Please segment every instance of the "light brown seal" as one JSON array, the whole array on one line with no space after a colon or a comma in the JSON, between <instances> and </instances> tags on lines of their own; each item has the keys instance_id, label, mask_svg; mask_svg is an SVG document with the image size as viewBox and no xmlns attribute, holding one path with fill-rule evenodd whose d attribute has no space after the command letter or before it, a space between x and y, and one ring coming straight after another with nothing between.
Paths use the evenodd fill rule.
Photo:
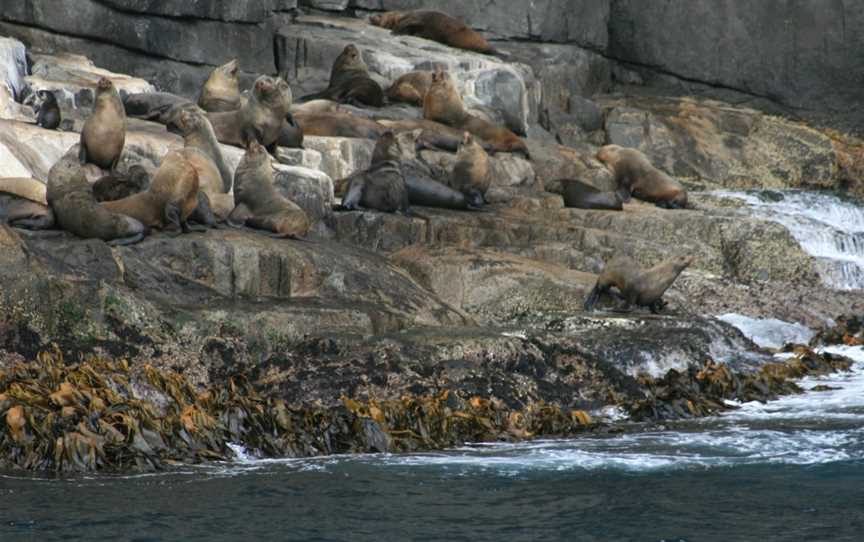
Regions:
<instances>
[{"instance_id":1,"label":"light brown seal","mask_svg":"<svg viewBox=\"0 0 864 542\"><path fill-rule=\"evenodd\" d=\"M199 178L195 167L178 151L171 151L163 159L161 164L155 174L148 190L119 200L101 203L105 209L134 218L150 228L165 229L169 225L180 229L185 233L190 231L188 220L199 204Z\"/></svg>"},{"instance_id":2,"label":"light brown seal","mask_svg":"<svg viewBox=\"0 0 864 542\"><path fill-rule=\"evenodd\" d=\"M237 74L239 66L238 60L234 59L214 69L201 89L197 103L206 112L219 112L234 111L240 109L242 105L242 101Z\"/></svg>"},{"instance_id":3,"label":"light brown seal","mask_svg":"<svg viewBox=\"0 0 864 542\"><path fill-rule=\"evenodd\" d=\"M45 184L35 179L29 178L0 178L0 218L12 227L34 230L50 229L54 224L54 215L47 203L46 195L47 189Z\"/></svg>"},{"instance_id":4,"label":"light brown seal","mask_svg":"<svg viewBox=\"0 0 864 542\"><path fill-rule=\"evenodd\" d=\"M80 141L79 159L81 164L92 163L103 169L114 169L120 158L124 146L127 127L127 121L123 103L112 81L107 78L101 78L97 85L94 107L93 111L85 123L81 132Z\"/></svg>"},{"instance_id":5,"label":"light brown seal","mask_svg":"<svg viewBox=\"0 0 864 542\"><path fill-rule=\"evenodd\" d=\"M246 148L249 141L255 140L265 146L271 154L275 154L277 142L285 122L285 117L290 107L291 97L290 86L284 80L261 75L256 81L249 98L238 111L209 113L207 114L219 142Z\"/></svg>"},{"instance_id":6,"label":"light brown seal","mask_svg":"<svg viewBox=\"0 0 864 542\"><path fill-rule=\"evenodd\" d=\"M438 68L433 76L433 82L424 99L423 112L424 119L439 122L463 131L468 131L491 145L496 152L522 153L527 159L531 156L524 141L511 131L469 114L465 109L460 95L450 74Z\"/></svg>"},{"instance_id":7,"label":"light brown seal","mask_svg":"<svg viewBox=\"0 0 864 542\"><path fill-rule=\"evenodd\" d=\"M210 193L225 193L230 192L233 181L233 174L225 160L214 130L206 114L194 107L187 107L177 111L174 117L167 125L167 131L181 136L184 141L184 147L197 149L210 158L217 169L221 178L220 186L216 186L207 179L200 179L202 187Z\"/></svg>"},{"instance_id":8,"label":"light brown seal","mask_svg":"<svg viewBox=\"0 0 864 542\"><path fill-rule=\"evenodd\" d=\"M433 72L429 71L412 71L401 76L395 81L391 85L386 92L387 98L392 102L402 102L422 107L425 96L432 84Z\"/></svg>"},{"instance_id":9,"label":"light brown seal","mask_svg":"<svg viewBox=\"0 0 864 542\"><path fill-rule=\"evenodd\" d=\"M616 145L607 145L600 148L596 156L598 160L604 163L614 176L619 195L625 202L630 200L631 195L639 199L650 202L665 208L686 208L688 199L687 193L682 185L665 173L654 167L643 153L635 149L627 148Z\"/></svg>"},{"instance_id":10,"label":"light brown seal","mask_svg":"<svg viewBox=\"0 0 864 542\"><path fill-rule=\"evenodd\" d=\"M273 173L270 157L263 146L252 140L235 172L234 185L234 195L237 204L229 219L229 223L242 224L252 228L273 232L278 237L300 238L307 234L311 226L310 220L304 210L293 202L279 194L274 186Z\"/></svg>"},{"instance_id":11,"label":"light brown seal","mask_svg":"<svg viewBox=\"0 0 864 542\"><path fill-rule=\"evenodd\" d=\"M469 27L463 22L442 12L430 10L415 10L403 12L392 11L374 15L370 18L371 24L392 30L393 34L421 37L456 48L485 54L496 55L500 53L492 47L484 37Z\"/></svg>"},{"instance_id":12,"label":"light brown seal","mask_svg":"<svg viewBox=\"0 0 864 542\"><path fill-rule=\"evenodd\" d=\"M491 179L488 156L486 152L469 132L465 132L456 157L451 176L451 186L464 194L470 201L486 202L485 195L491 185Z\"/></svg>"},{"instance_id":13,"label":"light brown seal","mask_svg":"<svg viewBox=\"0 0 864 542\"><path fill-rule=\"evenodd\" d=\"M300 126L304 135L309 136L338 137L372 139L378 139L387 129L376 121L342 112L297 114L293 117Z\"/></svg>"},{"instance_id":14,"label":"light brown seal","mask_svg":"<svg viewBox=\"0 0 864 542\"><path fill-rule=\"evenodd\" d=\"M602 294L608 292L613 285L618 291L625 303L623 310L629 310L634 305L648 307L652 313L659 313L667 304L662 300L662 296L685 268L692 264L695 259L693 256L680 256L663 262L648 270L644 270L630 258L625 256L618 256L606 263L594 286L584 304L585 310L592 310Z\"/></svg>"},{"instance_id":15,"label":"light brown seal","mask_svg":"<svg viewBox=\"0 0 864 542\"><path fill-rule=\"evenodd\" d=\"M317 99L329 99L337 102L361 106L384 107L384 94L380 85L368 75L368 67L362 58L360 50L354 44L350 44L345 47L332 66L328 88L323 91L302 97L299 101L307 101Z\"/></svg>"}]
</instances>

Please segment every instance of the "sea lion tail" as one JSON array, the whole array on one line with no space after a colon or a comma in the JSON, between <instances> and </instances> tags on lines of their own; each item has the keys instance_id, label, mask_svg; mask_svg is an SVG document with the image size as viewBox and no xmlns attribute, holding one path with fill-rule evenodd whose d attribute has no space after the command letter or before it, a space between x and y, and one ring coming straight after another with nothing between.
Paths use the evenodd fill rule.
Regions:
<instances>
[{"instance_id":1,"label":"sea lion tail","mask_svg":"<svg viewBox=\"0 0 864 542\"><path fill-rule=\"evenodd\" d=\"M596 284L589 294L585 301L583 305L584 310L589 311L593 310L594 307L599 299L600 295L600 288Z\"/></svg>"}]
</instances>

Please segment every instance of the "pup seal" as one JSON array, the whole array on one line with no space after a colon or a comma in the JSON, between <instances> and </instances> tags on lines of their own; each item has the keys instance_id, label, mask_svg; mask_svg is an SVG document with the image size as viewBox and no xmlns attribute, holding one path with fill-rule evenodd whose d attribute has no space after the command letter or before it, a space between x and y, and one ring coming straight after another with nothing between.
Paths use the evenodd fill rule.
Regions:
<instances>
[{"instance_id":1,"label":"pup seal","mask_svg":"<svg viewBox=\"0 0 864 542\"><path fill-rule=\"evenodd\" d=\"M97 85L94 109L84 125L80 137L79 159L81 164L92 163L103 169L114 169L121 155L125 142L127 123L124 106L112 81L107 78L101 78Z\"/></svg>"},{"instance_id":2,"label":"pup seal","mask_svg":"<svg viewBox=\"0 0 864 542\"><path fill-rule=\"evenodd\" d=\"M424 119L439 122L463 131L467 131L489 143L496 152L503 152L522 153L526 158L530 158L529 152L524 141L511 131L505 128L493 125L487 121L471 115L466 111L460 95L450 75L439 68L433 76L433 82L424 99L423 112Z\"/></svg>"},{"instance_id":3,"label":"pup seal","mask_svg":"<svg viewBox=\"0 0 864 542\"><path fill-rule=\"evenodd\" d=\"M223 65L216 67L211 73L201 90L197 103L205 112L222 112L238 110L242 105L242 101L237 74L239 66L238 60L234 59Z\"/></svg>"},{"instance_id":4,"label":"pup seal","mask_svg":"<svg viewBox=\"0 0 864 542\"><path fill-rule=\"evenodd\" d=\"M607 145L599 149L596 156L598 160L604 163L614 176L619 195L624 202L629 202L631 195L639 199L654 203L658 206L671 209L680 208L686 208L688 199L687 193L683 186L668 175L654 167L643 153L635 149L626 148L616 145Z\"/></svg>"},{"instance_id":5,"label":"pup seal","mask_svg":"<svg viewBox=\"0 0 864 542\"><path fill-rule=\"evenodd\" d=\"M315 99L328 99L338 102L361 106L384 107L384 94L380 85L368 75L368 67L364 61L358 48L354 44L350 44L345 47L332 66L331 74L328 88L321 92L315 93L302 97L299 101L303 102Z\"/></svg>"},{"instance_id":6,"label":"pup seal","mask_svg":"<svg viewBox=\"0 0 864 542\"><path fill-rule=\"evenodd\" d=\"M666 304L662 299L663 295L684 269L691 265L695 259L693 256L680 256L663 262L648 270L641 269L638 264L628 257L624 256L619 256L614 258L606 264L584 304L585 310L592 310L602 294L608 292L611 287L615 286L625 303L624 310L629 310L634 305L648 307L652 313L656 314L664 308Z\"/></svg>"},{"instance_id":7,"label":"pup seal","mask_svg":"<svg viewBox=\"0 0 864 542\"><path fill-rule=\"evenodd\" d=\"M464 194L472 201L486 202L485 195L491 185L491 178L489 166L488 155L469 132L465 132L456 157L452 172L451 186Z\"/></svg>"},{"instance_id":8,"label":"pup seal","mask_svg":"<svg viewBox=\"0 0 864 542\"><path fill-rule=\"evenodd\" d=\"M567 179L562 179L556 182L561 184L565 207L572 208L602 210L615 210L619 211L623 209L622 200L616 192L606 192L599 190L592 186L577 180Z\"/></svg>"},{"instance_id":9,"label":"pup seal","mask_svg":"<svg viewBox=\"0 0 864 542\"><path fill-rule=\"evenodd\" d=\"M387 98L392 102L402 102L422 107L424 98L432 84L433 73L430 71L412 71L401 76L387 89L386 94Z\"/></svg>"},{"instance_id":10,"label":"pup seal","mask_svg":"<svg viewBox=\"0 0 864 542\"><path fill-rule=\"evenodd\" d=\"M407 188L398 163L393 161L385 161L372 165L369 169L355 173L338 183L346 186L345 195L342 199L342 208L348 210L371 209L389 213L400 212L404 214L410 214L410 202Z\"/></svg>"},{"instance_id":11,"label":"pup seal","mask_svg":"<svg viewBox=\"0 0 864 542\"><path fill-rule=\"evenodd\" d=\"M54 212L56 220L61 228L83 238L93 238L102 239L112 245L122 245L135 243L143 239L146 233L146 227L136 219L109 211L95 201L84 171L78 161L78 150L73 146L49 171L46 200Z\"/></svg>"},{"instance_id":12,"label":"pup seal","mask_svg":"<svg viewBox=\"0 0 864 542\"><path fill-rule=\"evenodd\" d=\"M61 121L61 112L56 97L52 91L48 90L41 90L36 93L41 100L37 117L36 125L46 129L53 130L57 129L60 125Z\"/></svg>"},{"instance_id":13,"label":"pup seal","mask_svg":"<svg viewBox=\"0 0 864 542\"><path fill-rule=\"evenodd\" d=\"M100 178L93 183L92 187L93 195L97 202L113 201L133 195L148 189L150 185L150 175L147 169L139 164L134 164L125 172L112 172L107 175Z\"/></svg>"},{"instance_id":14,"label":"pup seal","mask_svg":"<svg viewBox=\"0 0 864 542\"><path fill-rule=\"evenodd\" d=\"M191 231L187 222L189 218L199 205L199 180L197 171L189 161L178 151L171 151L164 158L154 177L148 190L119 200L101 203L105 209L134 218L150 228L163 229L170 225L180 229L185 233Z\"/></svg>"},{"instance_id":15,"label":"pup seal","mask_svg":"<svg viewBox=\"0 0 864 542\"><path fill-rule=\"evenodd\" d=\"M32 178L0 178L0 219L13 227L32 230L50 229L54 224L54 215L47 203L46 194L47 189L44 183Z\"/></svg>"},{"instance_id":16,"label":"pup seal","mask_svg":"<svg viewBox=\"0 0 864 542\"><path fill-rule=\"evenodd\" d=\"M275 154L277 143L285 121L285 117L290 107L291 91L287 82L267 76L261 76L255 81L250 97L238 111L207 113L208 117L219 142L246 148L249 141L254 140L265 146L271 154Z\"/></svg>"},{"instance_id":17,"label":"pup seal","mask_svg":"<svg viewBox=\"0 0 864 542\"><path fill-rule=\"evenodd\" d=\"M439 11L427 10L416 10L404 12L392 11L370 17L370 24L392 30L393 34L415 36L424 38L456 48L492 55L500 55L488 42L485 38L459 20Z\"/></svg>"},{"instance_id":18,"label":"pup seal","mask_svg":"<svg viewBox=\"0 0 864 542\"><path fill-rule=\"evenodd\" d=\"M286 237L299 238L307 234L311 226L310 220L303 209L277 192L273 183L273 174L270 156L262 146L253 140L249 145L235 172L234 185L234 194L237 205L230 216L229 222L244 224L249 227L273 232L277 237Z\"/></svg>"}]
</instances>

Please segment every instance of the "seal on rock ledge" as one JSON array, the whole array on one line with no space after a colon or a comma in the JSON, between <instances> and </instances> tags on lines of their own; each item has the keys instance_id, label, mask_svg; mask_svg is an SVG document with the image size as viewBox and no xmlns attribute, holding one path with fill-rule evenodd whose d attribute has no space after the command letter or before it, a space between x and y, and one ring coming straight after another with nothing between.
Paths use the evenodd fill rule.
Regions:
<instances>
[{"instance_id":1,"label":"seal on rock ledge","mask_svg":"<svg viewBox=\"0 0 864 542\"><path fill-rule=\"evenodd\" d=\"M45 184L35 179L29 178L0 178L0 219L13 227L34 230L50 229L54 224L54 214L47 204Z\"/></svg>"},{"instance_id":2,"label":"seal on rock ledge","mask_svg":"<svg viewBox=\"0 0 864 542\"><path fill-rule=\"evenodd\" d=\"M616 145L607 145L600 148L596 156L598 160L604 163L614 176L619 195L625 203L633 196L642 200L654 203L658 206L671 209L687 207L687 193L683 186L665 173L654 167L645 155L636 149L626 148Z\"/></svg>"},{"instance_id":3,"label":"seal on rock ledge","mask_svg":"<svg viewBox=\"0 0 864 542\"><path fill-rule=\"evenodd\" d=\"M237 75L239 65L238 60L234 59L223 65L216 67L211 73L201 90L197 103L206 112L224 112L238 110L242 105L242 98L239 88L239 81Z\"/></svg>"},{"instance_id":4,"label":"seal on rock ledge","mask_svg":"<svg viewBox=\"0 0 864 542\"><path fill-rule=\"evenodd\" d=\"M359 48L352 44L348 44L333 64L328 88L323 91L302 97L298 101L303 102L318 99L326 99L362 107L365 106L384 107L384 93L380 85L369 76L367 64L363 61Z\"/></svg>"},{"instance_id":5,"label":"seal on rock ledge","mask_svg":"<svg viewBox=\"0 0 864 542\"><path fill-rule=\"evenodd\" d=\"M501 55L501 53L493 48L483 36L469 27L463 22L443 12L431 10L415 10L406 12L392 11L370 16L370 24L391 30L394 35L409 35L424 38L456 48L491 55Z\"/></svg>"},{"instance_id":6,"label":"seal on rock ledge","mask_svg":"<svg viewBox=\"0 0 864 542\"><path fill-rule=\"evenodd\" d=\"M404 214L410 214L410 201L408 191L398 162L388 160L374 164L368 169L353 174L338 184L346 186L345 195L342 199L342 209L353 210L372 209L389 213L400 212Z\"/></svg>"},{"instance_id":7,"label":"seal on rock ledge","mask_svg":"<svg viewBox=\"0 0 864 542\"><path fill-rule=\"evenodd\" d=\"M620 196L615 192L608 192L602 191L588 184L577 180L569 179L562 179L556 182L561 184L565 207L571 208L601 210L608 210L621 211L623 207Z\"/></svg>"},{"instance_id":8,"label":"seal on rock ledge","mask_svg":"<svg viewBox=\"0 0 864 542\"><path fill-rule=\"evenodd\" d=\"M584 304L585 310L592 310L602 294L608 292L614 285L625 302L624 310L629 310L634 305L648 307L653 314L659 313L667 304L661 299L664 294L684 269L691 265L695 259L693 256L680 256L663 262L647 270L643 270L637 263L627 256L617 256L606 264Z\"/></svg>"},{"instance_id":9,"label":"seal on rock ledge","mask_svg":"<svg viewBox=\"0 0 864 542\"><path fill-rule=\"evenodd\" d=\"M109 79L102 77L97 84L94 109L90 116L86 121L82 130L80 138L79 159L81 164L92 163L103 169L113 170L120 158L125 142L127 127L127 122L124 105L113 82Z\"/></svg>"}]
</instances>

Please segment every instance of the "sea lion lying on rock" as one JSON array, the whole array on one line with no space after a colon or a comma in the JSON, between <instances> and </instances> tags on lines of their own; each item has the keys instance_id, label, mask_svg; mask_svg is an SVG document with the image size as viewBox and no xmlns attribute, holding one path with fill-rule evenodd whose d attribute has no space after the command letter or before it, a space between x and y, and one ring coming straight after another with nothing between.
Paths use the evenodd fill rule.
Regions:
<instances>
[{"instance_id":1,"label":"sea lion lying on rock","mask_svg":"<svg viewBox=\"0 0 864 542\"><path fill-rule=\"evenodd\" d=\"M602 191L588 184L577 180L566 179L555 181L561 185L565 207L572 208L602 210L612 210L621 211L623 208L621 197L615 192L608 192Z\"/></svg>"},{"instance_id":2,"label":"sea lion lying on rock","mask_svg":"<svg viewBox=\"0 0 864 542\"><path fill-rule=\"evenodd\" d=\"M79 149L73 146L49 171L46 199L54 213L57 223L63 229L83 238L94 238L106 241L112 245L122 245L135 243L143 239L147 231L141 222L131 217L112 212L101 205L94 199L91 187L78 160Z\"/></svg>"},{"instance_id":3,"label":"sea lion lying on rock","mask_svg":"<svg viewBox=\"0 0 864 542\"><path fill-rule=\"evenodd\" d=\"M585 310L592 310L602 294L608 292L610 288L614 286L626 303L622 310L630 310L634 304L638 306L648 307L652 313L659 313L667 304L662 300L662 296L684 269L691 265L695 259L693 256L680 256L661 263L647 270L643 270L637 263L627 256L618 256L606 263L594 286L584 304Z\"/></svg>"},{"instance_id":4,"label":"sea lion lying on rock","mask_svg":"<svg viewBox=\"0 0 864 542\"><path fill-rule=\"evenodd\" d=\"M530 158L528 149L524 141L511 131L469 114L465 109L462 99L450 75L439 68L433 76L433 82L424 99L423 110L424 119L439 122L455 128L461 131L467 131L490 144L495 151L502 152L522 153L526 158Z\"/></svg>"},{"instance_id":5,"label":"sea lion lying on rock","mask_svg":"<svg viewBox=\"0 0 864 542\"><path fill-rule=\"evenodd\" d=\"M239 87L239 81L237 75L239 67L238 59L234 59L223 65L216 67L211 73L201 90L197 103L205 112L221 112L234 111L240 109L242 105L242 98Z\"/></svg>"},{"instance_id":6,"label":"sea lion lying on rock","mask_svg":"<svg viewBox=\"0 0 864 542\"><path fill-rule=\"evenodd\" d=\"M136 93L128 94L123 101L125 113L130 117L156 122L162 124L168 124L175 115L175 108L193 106L192 102L180 96L165 92L154 92L152 93Z\"/></svg>"},{"instance_id":7,"label":"sea lion lying on rock","mask_svg":"<svg viewBox=\"0 0 864 542\"><path fill-rule=\"evenodd\" d=\"M320 92L304 96L298 100L302 102L317 99L326 99L338 102L360 106L384 107L384 94L380 85L368 75L368 67L364 61L358 48L352 44L348 44L333 64L328 88Z\"/></svg>"},{"instance_id":8,"label":"sea lion lying on rock","mask_svg":"<svg viewBox=\"0 0 864 542\"><path fill-rule=\"evenodd\" d=\"M616 145L607 145L600 148L596 156L598 160L604 163L614 176L619 195L625 203L630 200L631 195L639 199L654 203L660 207L673 209L678 208L686 208L688 199L687 192L682 185L663 172L654 167L643 153L635 149L627 148Z\"/></svg>"},{"instance_id":9,"label":"sea lion lying on rock","mask_svg":"<svg viewBox=\"0 0 864 542\"><path fill-rule=\"evenodd\" d=\"M463 22L442 12L430 10L415 10L402 12L392 11L374 15L369 18L372 25L392 30L393 34L400 35L409 35L424 38L456 48L491 55L501 54L492 47L484 37L469 27Z\"/></svg>"},{"instance_id":10,"label":"sea lion lying on rock","mask_svg":"<svg viewBox=\"0 0 864 542\"><path fill-rule=\"evenodd\" d=\"M296 114L294 118L300 126L304 135L312 136L329 137L360 138L377 140L387 129L381 124L373 120L341 112Z\"/></svg>"},{"instance_id":11,"label":"sea lion lying on rock","mask_svg":"<svg viewBox=\"0 0 864 542\"><path fill-rule=\"evenodd\" d=\"M398 163L393 161L385 161L374 164L367 170L356 172L346 179L339 181L340 185L345 186L345 194L342 200L341 207L346 210L354 210L371 209L389 213L400 212L404 214L410 214L410 202L407 188Z\"/></svg>"},{"instance_id":12,"label":"sea lion lying on rock","mask_svg":"<svg viewBox=\"0 0 864 542\"><path fill-rule=\"evenodd\" d=\"M46 195L47 189L45 184L35 179L29 178L0 178L0 220L13 227L32 230L52 229L55 220L53 212L47 203Z\"/></svg>"},{"instance_id":13,"label":"sea lion lying on rock","mask_svg":"<svg viewBox=\"0 0 864 542\"><path fill-rule=\"evenodd\" d=\"M91 114L85 122L80 136L79 159L81 164L92 163L103 169L114 169L121 156L125 142L127 123L124 106L115 86L111 80L103 77L98 82L96 91L94 108Z\"/></svg>"},{"instance_id":14,"label":"sea lion lying on rock","mask_svg":"<svg viewBox=\"0 0 864 542\"><path fill-rule=\"evenodd\" d=\"M270 157L263 147L255 141L251 141L235 173L234 184L234 194L236 206L229 218L229 224L244 224L249 227L272 232L278 237L300 238L308 233L311 223L305 211L293 202L279 194L274 186L272 165Z\"/></svg>"}]
</instances>

